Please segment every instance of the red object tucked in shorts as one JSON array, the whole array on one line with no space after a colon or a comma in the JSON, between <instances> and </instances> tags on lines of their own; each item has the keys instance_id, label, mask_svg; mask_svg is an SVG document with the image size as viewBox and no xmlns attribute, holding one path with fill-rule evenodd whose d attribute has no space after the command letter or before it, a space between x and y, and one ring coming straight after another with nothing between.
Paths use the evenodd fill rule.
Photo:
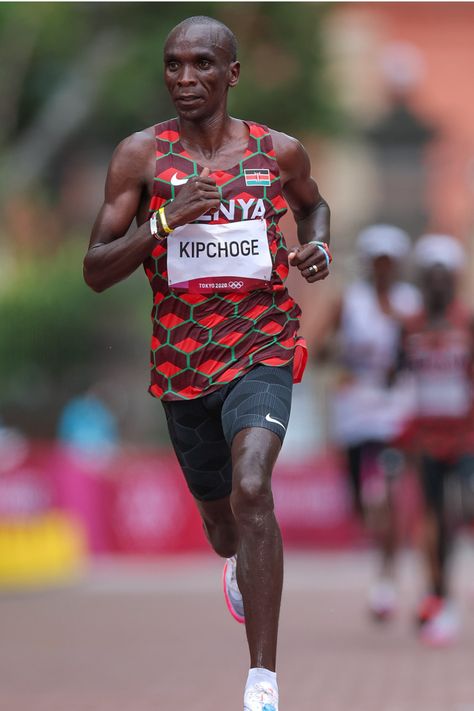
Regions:
<instances>
[{"instance_id":1,"label":"red object tucked in shorts","mask_svg":"<svg viewBox=\"0 0 474 711\"><path fill-rule=\"evenodd\" d=\"M307 343L303 337L298 337L294 350L293 369L293 383L301 383L308 359L308 354Z\"/></svg>"}]
</instances>

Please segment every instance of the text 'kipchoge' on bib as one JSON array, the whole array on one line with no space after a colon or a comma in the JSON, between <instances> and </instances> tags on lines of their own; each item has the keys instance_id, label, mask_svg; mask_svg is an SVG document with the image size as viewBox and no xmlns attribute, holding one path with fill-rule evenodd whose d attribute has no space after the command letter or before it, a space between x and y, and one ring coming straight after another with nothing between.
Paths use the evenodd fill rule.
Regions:
<instances>
[{"instance_id":1,"label":"text 'kipchoge' on bib","mask_svg":"<svg viewBox=\"0 0 474 711\"><path fill-rule=\"evenodd\" d=\"M215 293L244 292L265 288L270 281L272 272L272 260L268 243L266 222L263 218L236 222L210 225L193 223L176 228L167 240L167 260L168 282L171 290L195 293Z\"/></svg>"}]
</instances>

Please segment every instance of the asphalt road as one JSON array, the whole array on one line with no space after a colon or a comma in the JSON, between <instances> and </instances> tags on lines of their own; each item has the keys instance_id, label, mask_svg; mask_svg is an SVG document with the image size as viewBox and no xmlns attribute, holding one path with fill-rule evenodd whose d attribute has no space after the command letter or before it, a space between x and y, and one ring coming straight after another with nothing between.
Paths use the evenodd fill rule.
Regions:
<instances>
[{"instance_id":1,"label":"asphalt road","mask_svg":"<svg viewBox=\"0 0 474 711\"><path fill-rule=\"evenodd\" d=\"M94 565L83 579L69 588L17 595L0 595L0 711L242 711L242 696L248 662L243 628L227 614L221 593L221 561L210 557L163 558L150 561L104 560ZM474 556L465 545L459 552L455 566L455 587L463 619L462 637L454 648L432 651L421 646L414 633L412 614L421 589L421 568L414 554L404 554L400 563L400 608L396 620L382 627L369 622L365 607L367 587L373 571L373 554L366 552L335 554L287 554L285 588L279 648L280 711L474 711Z\"/></svg>"}]
</instances>

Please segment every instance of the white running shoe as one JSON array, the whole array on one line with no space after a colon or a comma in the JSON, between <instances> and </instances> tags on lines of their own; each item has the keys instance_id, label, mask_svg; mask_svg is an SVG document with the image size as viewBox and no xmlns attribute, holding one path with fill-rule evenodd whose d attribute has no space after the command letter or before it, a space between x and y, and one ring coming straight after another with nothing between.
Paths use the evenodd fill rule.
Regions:
<instances>
[{"instance_id":1,"label":"white running shoe","mask_svg":"<svg viewBox=\"0 0 474 711\"><path fill-rule=\"evenodd\" d=\"M277 689L267 682L259 682L245 689L244 698L244 711L278 711L278 693Z\"/></svg>"},{"instance_id":2,"label":"white running shoe","mask_svg":"<svg viewBox=\"0 0 474 711\"><path fill-rule=\"evenodd\" d=\"M459 615L455 607L449 602L444 602L440 611L430 620L421 626L420 633L420 640L431 647L439 647L451 645L457 640L460 630L460 622Z\"/></svg>"},{"instance_id":3,"label":"white running shoe","mask_svg":"<svg viewBox=\"0 0 474 711\"><path fill-rule=\"evenodd\" d=\"M224 567L223 576L223 584L225 600L228 608L232 616L240 623L244 623L245 621L243 599L237 583L237 577L236 573L237 565L237 558L235 554L233 557L227 559Z\"/></svg>"},{"instance_id":4,"label":"white running shoe","mask_svg":"<svg viewBox=\"0 0 474 711\"><path fill-rule=\"evenodd\" d=\"M391 580L387 579L380 579L371 589L369 593L369 610L372 617L379 621L385 621L393 617L396 611L397 605L397 597L395 588Z\"/></svg>"}]
</instances>

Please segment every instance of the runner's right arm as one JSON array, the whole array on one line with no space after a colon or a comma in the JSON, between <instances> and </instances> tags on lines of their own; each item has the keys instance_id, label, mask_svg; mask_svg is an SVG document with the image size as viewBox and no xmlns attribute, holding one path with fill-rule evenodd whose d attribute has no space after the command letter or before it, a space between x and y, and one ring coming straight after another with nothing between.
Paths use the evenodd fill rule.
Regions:
<instances>
[{"instance_id":1,"label":"runner's right arm","mask_svg":"<svg viewBox=\"0 0 474 711\"><path fill-rule=\"evenodd\" d=\"M94 291L101 292L127 277L136 270L151 253L156 244L156 238L151 234L148 219L148 203L154 176L155 139L151 132L143 131L124 140L116 149L109 167L105 189L105 198L93 228L88 251L84 260L84 280ZM201 175L188 181L181 189L178 196L166 209L167 222L171 228L188 223L210 210L217 210L220 200L215 181L207 177L209 172L206 168ZM126 234L135 217L139 226L132 234Z\"/></svg>"}]
</instances>

